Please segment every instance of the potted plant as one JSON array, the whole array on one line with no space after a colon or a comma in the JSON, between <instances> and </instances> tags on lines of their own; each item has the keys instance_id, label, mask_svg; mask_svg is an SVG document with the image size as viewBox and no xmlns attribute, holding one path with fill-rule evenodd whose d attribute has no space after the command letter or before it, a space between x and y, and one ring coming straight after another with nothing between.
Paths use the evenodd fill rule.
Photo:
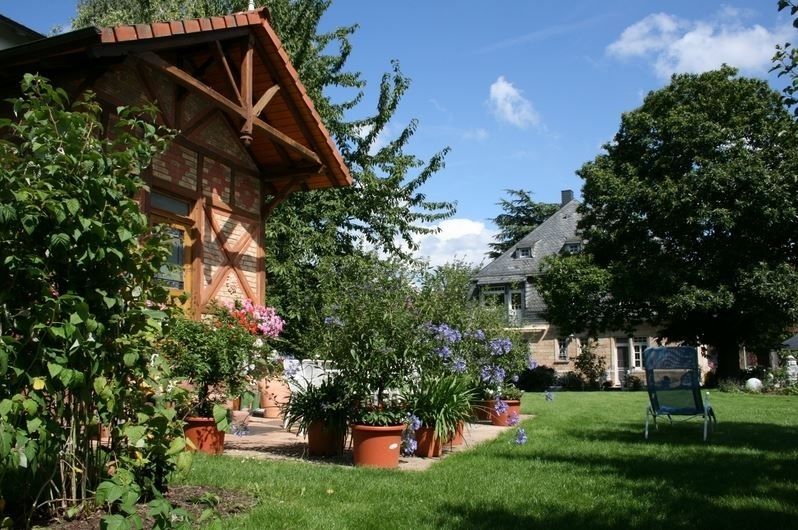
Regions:
<instances>
[{"instance_id":1,"label":"potted plant","mask_svg":"<svg viewBox=\"0 0 798 530\"><path fill-rule=\"evenodd\" d=\"M405 428L406 412L398 390L404 386L414 369L421 338L418 312L414 310L413 272L398 262L381 260L374 254L355 253L320 263L328 282L323 282L319 289L324 301L324 316L318 320L322 340L317 357L331 359L352 390L357 402L352 418L353 457L356 466L382 467L392 468L398 466L402 432Z\"/></svg>"},{"instance_id":2,"label":"potted plant","mask_svg":"<svg viewBox=\"0 0 798 530\"><path fill-rule=\"evenodd\" d=\"M445 375L443 376L423 377L419 379L418 383L409 387L405 394L406 406L410 413L421 422L421 427L415 430L416 456L432 457L440 456L444 444L453 439L471 415L471 401L474 395L474 390L467 378L455 375Z\"/></svg>"},{"instance_id":3,"label":"potted plant","mask_svg":"<svg viewBox=\"0 0 798 530\"><path fill-rule=\"evenodd\" d=\"M287 430L297 427L297 434L307 434L309 456L337 456L343 453L345 436L352 409L352 393L342 377L329 376L316 385L310 382L293 390L283 410Z\"/></svg>"},{"instance_id":4,"label":"potted plant","mask_svg":"<svg viewBox=\"0 0 798 530\"><path fill-rule=\"evenodd\" d=\"M520 419L520 404L523 391L511 384L508 384L501 387L492 403L490 410L490 420L493 426L512 426L518 423Z\"/></svg>"},{"instance_id":5,"label":"potted plant","mask_svg":"<svg viewBox=\"0 0 798 530\"><path fill-rule=\"evenodd\" d=\"M275 370L266 355L268 348L262 339L253 337L251 329L240 324L226 308L219 306L214 309L213 318L202 320L191 320L181 317L174 319L169 325L161 348L174 376L182 379L191 396L185 411L186 436L198 450L211 454L219 454L223 451L224 433L230 425L228 409L223 405L230 396L239 397L260 375Z\"/></svg>"}]
</instances>

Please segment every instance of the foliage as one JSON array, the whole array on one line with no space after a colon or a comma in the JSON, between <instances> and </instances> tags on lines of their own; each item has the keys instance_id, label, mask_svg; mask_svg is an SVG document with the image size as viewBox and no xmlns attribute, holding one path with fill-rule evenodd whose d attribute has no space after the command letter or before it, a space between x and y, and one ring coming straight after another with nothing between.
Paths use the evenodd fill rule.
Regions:
<instances>
[{"instance_id":1,"label":"foliage","mask_svg":"<svg viewBox=\"0 0 798 530\"><path fill-rule=\"evenodd\" d=\"M581 342L581 346L579 355L573 359L575 368L582 376L585 381L587 388L595 390L601 388L601 383L605 380L607 363L605 358L596 354L595 351L598 341L588 338Z\"/></svg>"},{"instance_id":2,"label":"foliage","mask_svg":"<svg viewBox=\"0 0 798 530\"><path fill-rule=\"evenodd\" d=\"M434 428L434 435L437 439L446 441L453 437L460 423L470 420L471 414L471 401L475 398L474 390L469 380L463 376L451 375L442 376L422 377L416 382L410 384L404 394L407 410L421 421L424 426Z\"/></svg>"},{"instance_id":3,"label":"foliage","mask_svg":"<svg viewBox=\"0 0 798 530\"><path fill-rule=\"evenodd\" d=\"M285 425L287 430L291 430L294 426L298 426L298 434L306 433L310 425L315 422L323 422L331 431L345 432L355 403L350 387L343 377L330 376L317 385L310 382L293 390L289 399L284 408Z\"/></svg>"},{"instance_id":4,"label":"foliage","mask_svg":"<svg viewBox=\"0 0 798 530\"><path fill-rule=\"evenodd\" d=\"M720 376L735 375L738 369L738 346L745 345L750 351L765 350L780 342L786 328L798 320L798 256L795 252L795 235L798 231L798 180L798 127L779 96L764 81L737 77L735 69L727 68L698 75L675 75L667 87L650 93L639 108L623 115L620 129L604 152L578 171L584 180L581 228L586 236L585 280L572 284L568 301L551 295L558 284L541 284L553 323L564 329L627 329L646 320L659 327L661 335L673 341L710 344L718 351ZM567 310L572 307L579 308L572 319Z\"/></svg>"},{"instance_id":5,"label":"foliage","mask_svg":"<svg viewBox=\"0 0 798 530\"><path fill-rule=\"evenodd\" d=\"M533 201L531 192L523 189L506 189L509 198L503 198L497 203L504 212L492 219L500 231L495 235L496 242L488 244L491 249L488 254L488 258L495 259L508 250L530 232L556 212L559 208L559 204L537 202Z\"/></svg>"},{"instance_id":6,"label":"foliage","mask_svg":"<svg viewBox=\"0 0 798 530\"><path fill-rule=\"evenodd\" d=\"M559 377L557 382L559 386L563 387L563 389L571 391L580 391L584 390L586 384L583 376L579 373L572 371L570 371Z\"/></svg>"},{"instance_id":7,"label":"foliage","mask_svg":"<svg viewBox=\"0 0 798 530\"><path fill-rule=\"evenodd\" d=\"M217 408L229 398L238 396L258 379L276 371L275 364L267 359L270 349L262 339L256 338L226 307L216 307L214 320L192 320L185 318L176 318L170 324L161 345L161 351L170 365L174 376L185 378L192 387L192 400L187 415L206 417L221 416Z\"/></svg>"},{"instance_id":8,"label":"foliage","mask_svg":"<svg viewBox=\"0 0 798 530\"><path fill-rule=\"evenodd\" d=\"M644 389L644 384L641 378L635 375L631 374L626 374L623 378L622 384L622 388L626 390L638 391Z\"/></svg>"},{"instance_id":9,"label":"foliage","mask_svg":"<svg viewBox=\"0 0 798 530\"><path fill-rule=\"evenodd\" d=\"M393 256L408 257L408 251L417 248L417 236L435 231L429 225L454 214L454 204L430 200L419 190L444 164L446 148L435 154L426 162L406 151L417 126L415 119L406 125L382 146L377 143L393 126L397 108L410 83L395 60L380 82L373 114L352 119L350 115L358 109L365 96L366 83L359 73L345 70L357 26L340 27L327 31L319 31L320 22L332 0L271 0L264 2L271 12L271 21L324 123L334 139L355 181L352 187L293 194L275 210L266 228L267 268L269 272L268 297L288 323L285 337L289 351L297 357L305 355L314 339L306 333L323 304L316 290L323 280L315 265L320 258L351 254L364 239L372 247ZM162 3L143 0L81 0L73 27L179 19L188 16L222 15L247 9L247 0L168 0ZM340 102L333 101L330 94L339 95L354 92L350 98Z\"/></svg>"},{"instance_id":10,"label":"foliage","mask_svg":"<svg viewBox=\"0 0 798 530\"><path fill-rule=\"evenodd\" d=\"M542 392L548 389L556 383L556 371L552 368L544 365L540 365L533 368L526 368L519 376L518 387L523 390L529 392Z\"/></svg>"},{"instance_id":11,"label":"foliage","mask_svg":"<svg viewBox=\"0 0 798 530\"><path fill-rule=\"evenodd\" d=\"M798 66L798 50L788 42L776 45L776 52L772 60L774 64L770 71L776 71L778 76L787 78L788 83L783 89L785 105L793 109L793 114L798 116L798 73L795 66ZM790 12L790 16L795 17L798 12L798 4L792 0L778 0L778 11L782 11L789 8ZM793 26L798 28L798 18L793 18Z\"/></svg>"},{"instance_id":12,"label":"foliage","mask_svg":"<svg viewBox=\"0 0 798 530\"><path fill-rule=\"evenodd\" d=\"M320 340L315 353L317 357L332 360L361 402L355 421L384 422L374 418L384 414L385 420L403 417L397 403L389 398L389 391L401 388L413 372L422 341L418 317L413 305L415 294L412 284L414 276L412 269L396 260L381 260L374 254L354 254L343 258L323 260L318 266L324 281L318 288L324 302L324 316L319 316L312 331Z\"/></svg>"},{"instance_id":13,"label":"foliage","mask_svg":"<svg viewBox=\"0 0 798 530\"><path fill-rule=\"evenodd\" d=\"M139 174L165 146L169 134L153 125L153 112L118 108L119 120L108 140L101 126L101 109L90 94L70 106L66 93L39 77L24 75L21 97L12 101L14 119L0 121L0 246L4 250L0 270L0 502L24 527L34 511L45 505L64 507L84 501L110 471L128 468L142 489L163 488L182 446L179 423L164 405L152 359L154 341L165 313L151 306L166 301L167 292L153 280L168 252L157 229L152 232L134 197L145 186ZM110 429L110 440L102 445L91 440L100 423Z\"/></svg>"}]
</instances>

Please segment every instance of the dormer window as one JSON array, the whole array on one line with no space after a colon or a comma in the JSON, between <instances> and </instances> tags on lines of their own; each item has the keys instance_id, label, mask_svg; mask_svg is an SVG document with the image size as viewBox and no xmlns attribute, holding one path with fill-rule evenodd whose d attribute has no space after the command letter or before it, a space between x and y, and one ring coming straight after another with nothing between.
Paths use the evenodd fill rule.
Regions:
<instances>
[{"instance_id":1,"label":"dormer window","mask_svg":"<svg viewBox=\"0 0 798 530\"><path fill-rule=\"evenodd\" d=\"M522 248L518 248L516 252L516 257L519 258L530 258L531 256L531 248L529 247L524 247Z\"/></svg>"},{"instance_id":2,"label":"dormer window","mask_svg":"<svg viewBox=\"0 0 798 530\"><path fill-rule=\"evenodd\" d=\"M568 254L575 254L581 252L581 243L575 242L567 242L563 247L563 253Z\"/></svg>"}]
</instances>

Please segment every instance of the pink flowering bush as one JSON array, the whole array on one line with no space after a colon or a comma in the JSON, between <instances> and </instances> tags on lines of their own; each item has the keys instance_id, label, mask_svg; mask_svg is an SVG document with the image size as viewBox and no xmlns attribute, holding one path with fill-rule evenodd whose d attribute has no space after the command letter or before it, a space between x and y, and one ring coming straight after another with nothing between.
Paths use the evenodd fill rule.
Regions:
<instances>
[{"instance_id":1,"label":"pink flowering bush","mask_svg":"<svg viewBox=\"0 0 798 530\"><path fill-rule=\"evenodd\" d=\"M284 325L283 319L279 316L274 308L262 305L256 305L251 300L247 299L243 301L227 302L222 305L223 309L237 322L254 335L260 335L270 338L277 338L282 332Z\"/></svg>"}]
</instances>

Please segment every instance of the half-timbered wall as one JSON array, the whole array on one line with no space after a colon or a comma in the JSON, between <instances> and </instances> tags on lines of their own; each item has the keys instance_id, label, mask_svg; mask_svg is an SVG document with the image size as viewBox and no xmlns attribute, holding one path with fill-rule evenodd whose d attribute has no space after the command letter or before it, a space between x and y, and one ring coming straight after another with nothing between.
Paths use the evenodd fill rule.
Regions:
<instances>
[{"instance_id":1,"label":"half-timbered wall","mask_svg":"<svg viewBox=\"0 0 798 530\"><path fill-rule=\"evenodd\" d=\"M264 263L262 206L264 195L255 164L225 115L198 96L176 85L165 76L144 65L128 60L110 69L95 81L93 89L106 108L114 109L119 105L140 105L154 101L161 114L159 119L162 124L181 131L166 151L156 157L146 176L152 190L189 202L190 206L191 261L191 287L186 289L190 293L191 307L195 315L203 314L210 302L247 298L262 302L265 295L265 267ZM153 213L146 193L141 202L146 212Z\"/></svg>"}]
</instances>

